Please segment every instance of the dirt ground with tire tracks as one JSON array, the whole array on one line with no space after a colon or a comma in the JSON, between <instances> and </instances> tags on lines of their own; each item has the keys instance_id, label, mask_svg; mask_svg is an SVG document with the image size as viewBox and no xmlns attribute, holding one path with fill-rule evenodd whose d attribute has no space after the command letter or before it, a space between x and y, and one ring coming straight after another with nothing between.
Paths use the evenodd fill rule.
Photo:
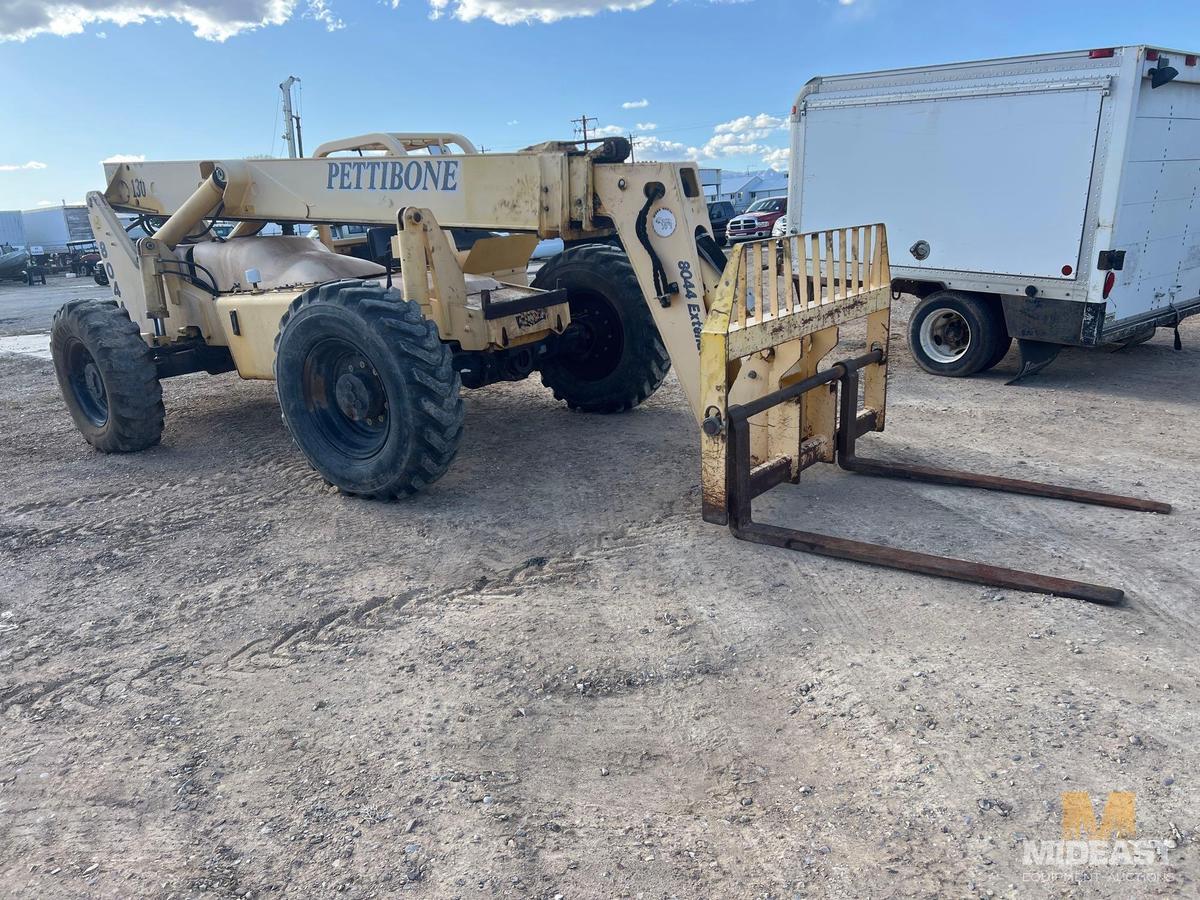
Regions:
<instances>
[{"instance_id":1,"label":"dirt ground with tire tracks","mask_svg":"<svg viewBox=\"0 0 1200 900\"><path fill-rule=\"evenodd\" d=\"M1129 598L1117 608L954 583L746 544L699 519L697 432L674 376L641 408L616 418L571 414L534 380L467 393L466 436L454 467L432 490L406 503L380 504L340 497L309 469L284 432L271 384L195 375L164 382L168 426L161 447L133 456L98 456L79 438L60 400L49 360L0 351L0 893L18 897L748 897L1183 896L1198 890L1200 535L1200 322L1185 324L1181 354L1168 333L1120 353L1070 351L1038 378L1007 388L1016 354L984 378L941 380L917 371L903 346L904 303L898 305L888 433L863 440L864 453L1152 496L1177 504L1167 517L864 478L821 467L760 501L762 519L1119 585ZM1163 840L1169 864L1134 867L1025 865L1023 842L1060 839L1062 791L1087 791L1099 807L1109 791L1135 791L1137 838ZM0 335L44 334L59 302L103 292L52 279L50 288L0 287Z\"/></svg>"}]
</instances>

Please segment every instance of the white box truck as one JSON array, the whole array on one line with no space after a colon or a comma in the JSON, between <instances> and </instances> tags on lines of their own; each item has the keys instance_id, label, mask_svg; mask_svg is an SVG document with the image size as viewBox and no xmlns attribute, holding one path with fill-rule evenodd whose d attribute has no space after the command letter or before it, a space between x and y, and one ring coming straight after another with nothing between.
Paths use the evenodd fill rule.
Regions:
<instances>
[{"instance_id":1,"label":"white box truck","mask_svg":"<svg viewBox=\"0 0 1200 900\"><path fill-rule=\"evenodd\" d=\"M1137 342L1200 311L1200 70L1198 54L1144 46L1128 46L818 78L803 87L793 108L789 195L789 231L831 228L843 221L883 221L888 229L895 289L921 297L909 325L909 345L918 364L936 375L965 376L991 368L1003 359L1015 337L1022 353L1021 377L1050 363L1062 347Z\"/></svg>"}]
</instances>

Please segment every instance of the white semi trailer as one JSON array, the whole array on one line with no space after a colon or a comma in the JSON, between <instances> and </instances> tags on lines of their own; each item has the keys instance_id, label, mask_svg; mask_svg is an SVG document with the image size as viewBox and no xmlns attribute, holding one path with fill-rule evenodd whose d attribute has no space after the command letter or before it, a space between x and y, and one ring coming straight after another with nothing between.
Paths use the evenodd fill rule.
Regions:
<instances>
[{"instance_id":1,"label":"white semi trailer","mask_svg":"<svg viewBox=\"0 0 1200 900\"><path fill-rule=\"evenodd\" d=\"M893 250L893 286L922 298L909 323L909 345L918 364L931 373L964 377L996 366L1017 339L1023 360L1018 378L1049 364L1062 347L1137 342L1200 310L1200 54L1142 46L1127 46L817 78L803 86L792 112L789 231L821 230L845 219L886 221Z\"/></svg>"}]
</instances>

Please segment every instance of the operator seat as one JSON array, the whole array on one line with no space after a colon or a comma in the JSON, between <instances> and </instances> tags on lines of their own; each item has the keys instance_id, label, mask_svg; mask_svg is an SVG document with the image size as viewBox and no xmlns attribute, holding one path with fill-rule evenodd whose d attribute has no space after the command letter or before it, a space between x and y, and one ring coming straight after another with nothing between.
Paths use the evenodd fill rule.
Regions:
<instances>
[{"instance_id":1,"label":"operator seat","mask_svg":"<svg viewBox=\"0 0 1200 900\"><path fill-rule=\"evenodd\" d=\"M256 286L261 289L273 289L291 285L310 284L353 278L373 278L387 274L385 268L373 262L336 253L317 240L303 236L274 235L266 236L257 235L179 246L176 255L184 262L194 262L207 268L216 280L217 289L223 293L236 289L249 290L252 286L244 282L247 269L257 269L262 277ZM201 270L196 276L203 282L209 280Z\"/></svg>"}]
</instances>

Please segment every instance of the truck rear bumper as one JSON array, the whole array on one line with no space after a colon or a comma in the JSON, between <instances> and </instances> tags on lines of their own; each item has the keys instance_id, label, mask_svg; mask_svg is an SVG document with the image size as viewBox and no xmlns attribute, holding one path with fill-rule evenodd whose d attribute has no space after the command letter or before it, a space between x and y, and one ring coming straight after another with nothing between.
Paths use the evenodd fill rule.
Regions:
<instances>
[{"instance_id":1,"label":"truck rear bumper","mask_svg":"<svg viewBox=\"0 0 1200 900\"><path fill-rule=\"evenodd\" d=\"M1188 317L1200 314L1200 297L1169 307L1160 308L1117 321L1105 322L1107 306L1104 302L1087 302L1003 295L1001 299L1008 333L1014 338L1071 346L1094 346L1122 341L1149 327L1171 327Z\"/></svg>"},{"instance_id":2,"label":"truck rear bumper","mask_svg":"<svg viewBox=\"0 0 1200 900\"><path fill-rule=\"evenodd\" d=\"M1151 310L1145 313L1107 324L1104 328L1101 337L1104 342L1119 342L1149 327L1172 327L1188 317L1200 314L1200 296L1183 303L1170 307Z\"/></svg>"}]
</instances>

